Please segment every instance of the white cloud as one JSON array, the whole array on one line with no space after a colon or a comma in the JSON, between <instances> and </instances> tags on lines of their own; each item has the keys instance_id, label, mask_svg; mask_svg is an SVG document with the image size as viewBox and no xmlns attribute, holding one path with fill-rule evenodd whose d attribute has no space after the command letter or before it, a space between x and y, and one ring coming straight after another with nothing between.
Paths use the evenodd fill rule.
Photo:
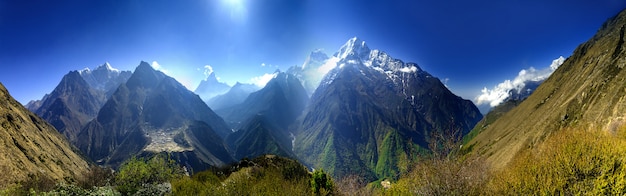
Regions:
<instances>
[{"instance_id":1,"label":"white cloud","mask_svg":"<svg viewBox=\"0 0 626 196\"><path fill-rule=\"evenodd\" d=\"M251 78L250 81L252 83L262 88L263 87L272 79L276 76L276 73L271 74L265 73L264 75Z\"/></svg>"},{"instance_id":2,"label":"white cloud","mask_svg":"<svg viewBox=\"0 0 626 196\"><path fill-rule=\"evenodd\" d=\"M213 68L209 65L205 65L204 68L204 72L203 72L205 76L205 78L209 78L208 77L212 72L213 74Z\"/></svg>"},{"instance_id":3,"label":"white cloud","mask_svg":"<svg viewBox=\"0 0 626 196\"><path fill-rule=\"evenodd\" d=\"M317 69L317 72L322 76L323 76L331 70L337 66L337 63L340 59L334 56L327 60L326 60L324 64Z\"/></svg>"},{"instance_id":4,"label":"white cloud","mask_svg":"<svg viewBox=\"0 0 626 196\"><path fill-rule=\"evenodd\" d=\"M514 90L521 91L528 81L541 81L546 79L564 62L565 58L561 56L560 57L552 61L551 65L545 69L539 70L532 67L528 69L524 69L520 71L516 77L512 80L507 80L497 85L492 89L488 89L485 87L481 90L481 94L475 98L476 105L488 104L492 107L496 106L503 102L509 95L509 91Z\"/></svg>"},{"instance_id":5,"label":"white cloud","mask_svg":"<svg viewBox=\"0 0 626 196\"><path fill-rule=\"evenodd\" d=\"M153 61L151 65L155 70L158 70L166 74L168 74L169 71L162 67L157 61Z\"/></svg>"},{"instance_id":6,"label":"white cloud","mask_svg":"<svg viewBox=\"0 0 626 196\"><path fill-rule=\"evenodd\" d=\"M444 86L448 87L447 84L448 83L450 79L449 78L445 78L440 81L444 84Z\"/></svg>"},{"instance_id":7,"label":"white cloud","mask_svg":"<svg viewBox=\"0 0 626 196\"><path fill-rule=\"evenodd\" d=\"M265 63L261 63L261 66L264 67L267 65Z\"/></svg>"}]
</instances>

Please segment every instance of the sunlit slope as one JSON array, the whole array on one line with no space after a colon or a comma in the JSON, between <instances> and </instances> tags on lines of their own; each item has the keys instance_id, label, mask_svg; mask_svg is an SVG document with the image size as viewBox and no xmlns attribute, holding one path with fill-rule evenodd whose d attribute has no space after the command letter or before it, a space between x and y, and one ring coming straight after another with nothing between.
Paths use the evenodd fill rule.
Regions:
<instances>
[{"instance_id":1,"label":"sunlit slope","mask_svg":"<svg viewBox=\"0 0 626 196\"><path fill-rule=\"evenodd\" d=\"M78 154L76 149L72 147L65 137L42 119L29 111L9 95L9 93L1 83L0 85L0 178L0 187L20 181L25 181L29 176L35 176L46 177L57 180L75 179L88 169L88 164L83 157Z\"/></svg>"},{"instance_id":2,"label":"sunlit slope","mask_svg":"<svg viewBox=\"0 0 626 196\"><path fill-rule=\"evenodd\" d=\"M501 168L511 161L514 155L522 149L535 146L551 133L563 127L579 126L589 128L611 130L623 123L626 109L626 72L623 67L626 63L626 56L624 45L626 22L626 12L622 11L616 16L608 20L592 38L579 46L569 58L527 99L519 105L490 125L464 147L471 148L473 153L485 155L495 169Z\"/></svg>"}]
</instances>

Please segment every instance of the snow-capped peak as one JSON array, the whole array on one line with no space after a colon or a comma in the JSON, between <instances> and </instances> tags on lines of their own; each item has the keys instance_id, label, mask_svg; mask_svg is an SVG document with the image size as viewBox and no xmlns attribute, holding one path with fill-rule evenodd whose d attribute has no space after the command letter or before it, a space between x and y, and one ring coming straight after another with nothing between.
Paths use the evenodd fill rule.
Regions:
<instances>
[{"instance_id":1,"label":"snow-capped peak","mask_svg":"<svg viewBox=\"0 0 626 196\"><path fill-rule=\"evenodd\" d=\"M105 62L104 64L99 66L99 67L96 68L96 70L102 70L102 69L113 72L119 72L119 70L112 67L109 63L110 62Z\"/></svg>"},{"instance_id":2,"label":"snow-capped peak","mask_svg":"<svg viewBox=\"0 0 626 196\"><path fill-rule=\"evenodd\" d=\"M346 42L334 56L343 59L345 59L350 56L354 55L358 57L364 56L365 55L369 55L370 50L367 46L365 42L356 37L353 37Z\"/></svg>"}]
</instances>

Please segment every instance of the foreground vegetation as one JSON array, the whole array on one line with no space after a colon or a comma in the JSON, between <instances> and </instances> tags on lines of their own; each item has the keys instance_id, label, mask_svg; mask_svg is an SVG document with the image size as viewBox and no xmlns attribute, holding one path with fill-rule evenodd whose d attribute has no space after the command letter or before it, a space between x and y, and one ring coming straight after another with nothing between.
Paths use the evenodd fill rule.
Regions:
<instances>
[{"instance_id":1,"label":"foreground vegetation","mask_svg":"<svg viewBox=\"0 0 626 196\"><path fill-rule=\"evenodd\" d=\"M94 166L79 180L69 180L70 183L57 183L43 175L33 175L27 180L1 190L0 195L330 195L334 194L334 183L330 176L322 170L317 170L311 173L301 164L294 160L271 155L267 155L251 159L244 159L238 163L222 168L216 168L189 176L184 169L177 164L165 154L161 154L148 159L142 158L132 158L128 160L115 172L109 168Z\"/></svg>"},{"instance_id":2,"label":"foreground vegetation","mask_svg":"<svg viewBox=\"0 0 626 196\"><path fill-rule=\"evenodd\" d=\"M461 140L444 140L431 144L432 154L413 166L396 181L381 180L368 183L365 178L353 175L335 181L321 169L311 172L297 161L272 155L267 155L251 159L245 159L228 167L218 168L188 176L184 170L165 155L160 155L149 159L133 158L124 163L116 173L110 169L93 166L83 178L64 183L57 184L52 180L41 175L31 175L29 180L19 183L0 191L0 195L622 195L626 193L626 127L612 132L568 129L556 132L547 137L540 145L523 151L517 155L513 162L500 171L491 172L487 164L481 159L464 155L456 146Z\"/></svg>"}]
</instances>

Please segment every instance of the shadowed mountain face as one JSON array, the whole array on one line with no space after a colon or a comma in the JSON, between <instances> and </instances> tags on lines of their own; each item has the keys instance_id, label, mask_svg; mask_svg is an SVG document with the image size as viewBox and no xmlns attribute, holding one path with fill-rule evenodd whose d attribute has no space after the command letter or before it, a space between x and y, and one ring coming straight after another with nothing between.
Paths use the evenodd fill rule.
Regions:
<instances>
[{"instance_id":1,"label":"shadowed mountain face","mask_svg":"<svg viewBox=\"0 0 626 196\"><path fill-rule=\"evenodd\" d=\"M612 131L624 123L626 107L626 91L624 87L626 83L626 72L623 68L626 64L626 54L624 49L626 22L626 12L622 11L618 15L604 23L598 32L589 40L579 46L567 60L524 101L491 124L471 141L468 146L474 153L478 153L488 157L488 161L493 165L495 169L504 167L520 150L537 145L549 134L565 127L578 127L593 130L607 130Z\"/></svg>"},{"instance_id":2,"label":"shadowed mountain face","mask_svg":"<svg viewBox=\"0 0 626 196\"><path fill-rule=\"evenodd\" d=\"M406 164L416 159L420 149L426 148L426 141L430 133L458 130L463 134L467 133L482 116L472 102L461 98L451 93L438 79L423 71L416 64L403 62L392 58L385 53L377 50L370 50L363 41L353 37L333 57L337 62L337 67L330 71L312 96L309 106L303 117L294 145L295 152L305 163L317 168L323 168L339 178L351 174L357 174L372 179L395 176L408 169Z\"/></svg>"},{"instance_id":3,"label":"shadowed mountain face","mask_svg":"<svg viewBox=\"0 0 626 196\"><path fill-rule=\"evenodd\" d=\"M250 118L259 114L264 114L271 121L281 128L285 128L293 122L300 114L304 110L308 97L299 80L292 75L282 72L276 75L273 79L268 82L264 88L249 95L244 102L231 108L226 108L217 112L233 127L238 127Z\"/></svg>"},{"instance_id":4,"label":"shadowed mountain face","mask_svg":"<svg viewBox=\"0 0 626 196\"><path fill-rule=\"evenodd\" d=\"M304 110L308 97L306 92L297 78L292 75L280 72L268 82L264 88L249 95L247 99L242 103L233 107L219 111L227 122L237 129L238 131L228 136L227 142L230 150L234 153L235 158L252 157L268 153L289 156L293 157L292 150L292 143L293 133L288 128Z\"/></svg>"},{"instance_id":5,"label":"shadowed mountain face","mask_svg":"<svg viewBox=\"0 0 626 196\"><path fill-rule=\"evenodd\" d=\"M0 180L0 187L12 183L25 180L29 174L39 175L43 175L62 182L66 177L75 179L88 170L88 163L77 152L64 137L48 123L25 108L10 96L8 92L2 84L0 84L0 127L0 144L0 166L0 171L3 177Z\"/></svg>"},{"instance_id":6,"label":"shadowed mountain face","mask_svg":"<svg viewBox=\"0 0 626 196\"><path fill-rule=\"evenodd\" d=\"M142 62L125 84L120 85L100 110L97 117L83 128L78 136L77 146L96 162L106 165L118 166L123 160L143 152L160 152L191 153L205 165L201 167L212 165L221 165L232 161L223 144L223 138L231 132L222 119L218 116L196 95L189 91L174 79L154 69L146 62Z\"/></svg>"},{"instance_id":7,"label":"shadowed mountain face","mask_svg":"<svg viewBox=\"0 0 626 196\"><path fill-rule=\"evenodd\" d=\"M260 114L251 117L238 131L233 133L227 137L226 141L235 159L241 159L246 157L250 158L259 156L265 154L271 154L288 157L294 157L291 147L291 139L284 129L269 120L271 117Z\"/></svg>"},{"instance_id":8,"label":"shadowed mountain face","mask_svg":"<svg viewBox=\"0 0 626 196\"><path fill-rule=\"evenodd\" d=\"M51 92L47 98L42 100L42 105L34 112L54 126L60 132L66 136L71 142L75 142L76 137L82 126L95 117L99 109L104 103L106 99L104 92L93 89L86 83L77 71L72 71L65 75L57 87Z\"/></svg>"}]
</instances>

